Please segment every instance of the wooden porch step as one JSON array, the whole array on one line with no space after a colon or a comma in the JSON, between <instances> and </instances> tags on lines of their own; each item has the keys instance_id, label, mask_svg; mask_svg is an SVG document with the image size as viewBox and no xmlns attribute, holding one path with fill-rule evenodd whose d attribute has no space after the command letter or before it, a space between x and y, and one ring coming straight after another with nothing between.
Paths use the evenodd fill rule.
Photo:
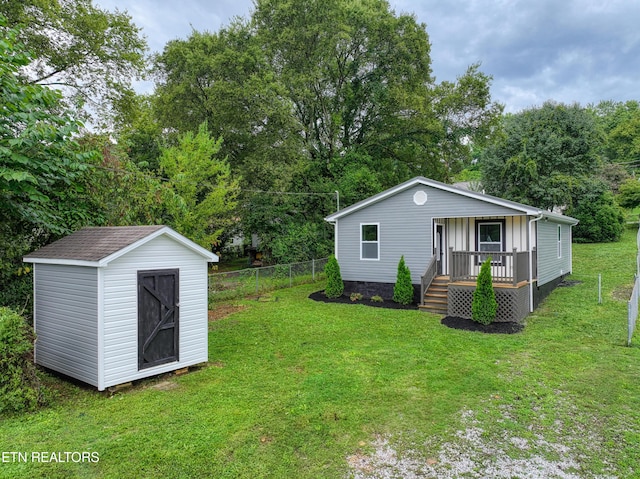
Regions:
<instances>
[{"instance_id":1,"label":"wooden porch step","mask_svg":"<svg viewBox=\"0 0 640 479\"><path fill-rule=\"evenodd\" d=\"M425 293L423 300L423 304L419 306L420 310L433 313L435 314L446 315L448 310L448 290L449 276L436 276L428 289Z\"/></svg>"}]
</instances>

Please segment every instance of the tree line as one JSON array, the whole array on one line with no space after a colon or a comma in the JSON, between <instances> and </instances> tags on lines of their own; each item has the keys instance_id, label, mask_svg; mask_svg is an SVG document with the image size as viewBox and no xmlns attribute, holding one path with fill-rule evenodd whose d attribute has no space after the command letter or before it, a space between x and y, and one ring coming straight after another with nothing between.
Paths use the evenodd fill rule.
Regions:
<instances>
[{"instance_id":1,"label":"tree line","mask_svg":"<svg viewBox=\"0 0 640 479\"><path fill-rule=\"evenodd\" d=\"M143 34L126 12L103 10L88 0L8 0L0 5L0 240L5 247L0 254L0 304L18 305L29 292L28 270L20 263L23 254L86 225L166 224L208 248L219 250L233 235L259 235L265 257L272 262L287 262L325 256L332 250L332 232L322 219L341 205L346 206L417 175L446 182L474 179L489 193L544 208L557 208L582 220L575 236L584 241L616 240L624 218L620 206L634 206L640 196L633 174L639 151L640 109L637 102L608 102L587 106L550 103L504 116L502 106L491 98L491 77L472 64L453 82L438 82L432 73L428 30L412 15L395 13L385 0L290 0L257 0L249 17L236 19L216 32L193 32L188 38L170 41L159 54L148 55ZM154 82L153 93L141 95L132 89L133 80L146 77Z\"/></svg>"}]
</instances>

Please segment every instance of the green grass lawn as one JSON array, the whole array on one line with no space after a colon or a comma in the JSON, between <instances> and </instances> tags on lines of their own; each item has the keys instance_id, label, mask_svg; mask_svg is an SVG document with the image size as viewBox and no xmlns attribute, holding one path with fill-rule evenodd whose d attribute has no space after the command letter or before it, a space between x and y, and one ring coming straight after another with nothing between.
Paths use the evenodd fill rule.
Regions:
<instances>
[{"instance_id":1,"label":"green grass lawn","mask_svg":"<svg viewBox=\"0 0 640 479\"><path fill-rule=\"evenodd\" d=\"M272 301L237 301L243 309L210 324L209 364L185 375L150 379L110 396L54 378L48 379L57 392L49 407L32 414L0 418L0 473L1 478L113 477L320 478L375 477L369 467L352 467L356 460L368 461L382 442L391 445L398 457L454 470L444 457L448 450L473 457L472 471L447 477L490 477L487 467L499 454L512 462L534 457L550 461L571 457L565 476L546 477L640 477L640 336L632 347L626 347L626 305L635 272L635 231L629 230L620 244L574 245L574 279L582 283L555 290L537 311L528 317L524 332L513 335L490 335L449 329L439 324L439 317L425 313L313 302L306 297L323 285L307 285L271 293ZM99 462L32 462L32 452L98 452ZM598 274L603 274L603 303L598 305ZM26 463L7 456L6 452L27 452ZM439 477L424 471L422 477Z\"/></svg>"}]
</instances>

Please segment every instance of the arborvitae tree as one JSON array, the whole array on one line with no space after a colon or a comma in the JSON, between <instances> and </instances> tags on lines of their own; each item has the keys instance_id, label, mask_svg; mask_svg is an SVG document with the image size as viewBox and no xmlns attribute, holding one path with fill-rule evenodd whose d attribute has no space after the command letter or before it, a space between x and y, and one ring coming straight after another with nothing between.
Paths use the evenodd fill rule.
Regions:
<instances>
[{"instance_id":1,"label":"arborvitae tree","mask_svg":"<svg viewBox=\"0 0 640 479\"><path fill-rule=\"evenodd\" d=\"M326 296L330 298L338 298L343 294L344 288L344 284L341 277L340 268L337 260L334 255L331 255L325 267L325 271L327 278L327 283L325 291Z\"/></svg>"},{"instance_id":2,"label":"arborvitae tree","mask_svg":"<svg viewBox=\"0 0 640 479\"><path fill-rule=\"evenodd\" d=\"M486 325L490 324L495 320L497 312L497 303L492 283L491 266L491 256L482 264L477 280L476 288L473 294L472 309L472 319L477 322Z\"/></svg>"},{"instance_id":3,"label":"arborvitae tree","mask_svg":"<svg viewBox=\"0 0 640 479\"><path fill-rule=\"evenodd\" d=\"M405 263L404 256L401 256L398 266L396 284L395 282L393 300L398 303L406 305L411 304L413 301L414 291L412 283L410 270Z\"/></svg>"}]
</instances>

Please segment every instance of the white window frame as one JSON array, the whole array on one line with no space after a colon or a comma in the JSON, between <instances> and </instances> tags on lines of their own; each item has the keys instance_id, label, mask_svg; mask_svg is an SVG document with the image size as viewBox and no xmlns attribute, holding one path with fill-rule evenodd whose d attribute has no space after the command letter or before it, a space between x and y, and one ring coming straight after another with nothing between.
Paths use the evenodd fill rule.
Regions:
<instances>
[{"instance_id":1,"label":"white window frame","mask_svg":"<svg viewBox=\"0 0 640 479\"><path fill-rule=\"evenodd\" d=\"M558 224L557 227L557 257L558 259L562 258L562 225Z\"/></svg>"},{"instance_id":2,"label":"white window frame","mask_svg":"<svg viewBox=\"0 0 640 479\"><path fill-rule=\"evenodd\" d=\"M502 256L494 257L497 252L487 251L481 251L481 244L494 244L499 243L496 241L490 242L481 242L480 239L481 236L480 231L481 226L486 225L499 225L500 229L500 251L506 250L506 221L500 220L478 220L476 223L477 247L477 251L492 257L492 265L502 265Z\"/></svg>"},{"instance_id":3,"label":"white window frame","mask_svg":"<svg viewBox=\"0 0 640 479\"><path fill-rule=\"evenodd\" d=\"M360 223L360 260L367 261L380 261L380 222L377 223ZM365 226L375 226L377 233L377 241L365 241L363 237L363 230ZM367 258L363 256L363 246L366 244L377 244L377 256L374 258Z\"/></svg>"}]
</instances>

